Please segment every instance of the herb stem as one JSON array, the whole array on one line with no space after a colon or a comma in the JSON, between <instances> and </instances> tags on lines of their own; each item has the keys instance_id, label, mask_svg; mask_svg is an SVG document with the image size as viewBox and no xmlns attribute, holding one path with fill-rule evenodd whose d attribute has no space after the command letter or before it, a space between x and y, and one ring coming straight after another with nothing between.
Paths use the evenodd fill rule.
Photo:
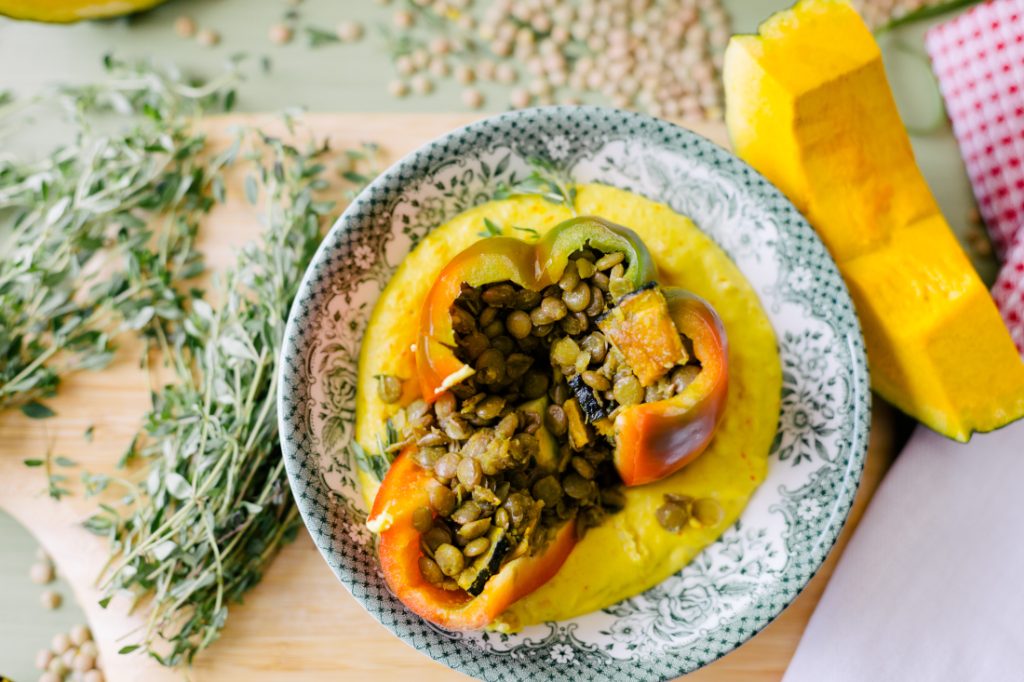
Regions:
<instances>
[{"instance_id":1,"label":"herb stem","mask_svg":"<svg viewBox=\"0 0 1024 682\"><path fill-rule=\"evenodd\" d=\"M219 545L215 536L213 527L211 517L208 513L202 513L202 518L208 542L213 554L217 580L216 581L217 589L215 607L215 612L220 611L223 603L224 574Z\"/></svg>"}]
</instances>

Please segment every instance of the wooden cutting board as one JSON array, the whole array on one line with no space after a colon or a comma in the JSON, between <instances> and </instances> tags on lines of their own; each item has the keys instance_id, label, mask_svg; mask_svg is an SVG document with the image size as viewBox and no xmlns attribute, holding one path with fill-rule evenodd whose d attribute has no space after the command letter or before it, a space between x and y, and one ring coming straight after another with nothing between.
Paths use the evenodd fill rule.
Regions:
<instances>
[{"instance_id":1,"label":"wooden cutting board","mask_svg":"<svg viewBox=\"0 0 1024 682\"><path fill-rule=\"evenodd\" d=\"M80 466L64 471L76 480L81 470L109 472L134 435L149 399L149 381L138 365L138 346L129 340L123 344L114 363L103 371L82 373L67 380L57 397L47 401L58 416L44 421L32 421L16 411L0 415L0 505L32 531L54 558L59 571L67 578L86 613L100 647L102 664L109 680L180 680L182 676L138 655L122 656L116 653L142 616L126 616L124 602L100 609L95 581L106 559L105 543L78 527L94 507L73 481L73 495L57 503L46 496L44 474L21 464L25 458L40 458L47 449L75 460ZM245 680L249 681L367 679L386 680L453 680L465 678L415 651L383 628L358 605L329 570L304 531L295 543L285 548L243 605L233 606L222 638L197 661L192 677L198 680ZM773 623L743 647L688 678L706 681L777 680L781 677L846 540L893 455L893 414L884 407L876 408L866 471L847 527L827 563L802 595ZM304 132L329 139L335 149L350 148L367 141L380 143L387 164L429 140L478 117L464 114L325 114L305 117ZM234 250L261 230L255 213L243 199L238 176L229 185L229 203L214 210L203 229L202 246L213 269L232 263ZM273 116L232 116L210 120L205 124L213 141L227 140L237 123L254 123L284 132ZM728 145L723 124L685 121L684 125L723 145ZM82 436L89 425L94 428L91 443Z\"/></svg>"}]
</instances>

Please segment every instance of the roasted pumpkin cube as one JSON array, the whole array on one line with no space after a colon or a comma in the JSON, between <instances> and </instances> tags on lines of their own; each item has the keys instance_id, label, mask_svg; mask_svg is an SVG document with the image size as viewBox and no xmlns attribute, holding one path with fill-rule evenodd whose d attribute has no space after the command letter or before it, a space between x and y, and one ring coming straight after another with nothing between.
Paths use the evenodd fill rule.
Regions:
<instances>
[{"instance_id":1,"label":"roasted pumpkin cube","mask_svg":"<svg viewBox=\"0 0 1024 682\"><path fill-rule=\"evenodd\" d=\"M651 385L678 364L686 362L687 356L679 332L671 318L665 297L657 286L649 285L622 298L618 306L608 311L598 322L598 326L611 344L620 351L627 363L644 387Z\"/></svg>"}]
</instances>

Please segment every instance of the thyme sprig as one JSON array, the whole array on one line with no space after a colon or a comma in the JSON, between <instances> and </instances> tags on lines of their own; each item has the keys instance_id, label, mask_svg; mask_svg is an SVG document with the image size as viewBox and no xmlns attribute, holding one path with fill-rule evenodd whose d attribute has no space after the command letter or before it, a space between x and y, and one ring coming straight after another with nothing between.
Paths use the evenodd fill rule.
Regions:
<instances>
[{"instance_id":1,"label":"thyme sprig","mask_svg":"<svg viewBox=\"0 0 1024 682\"><path fill-rule=\"evenodd\" d=\"M0 274L0 410L21 405L28 415L40 399L53 395L62 377L79 370L103 368L113 357L115 334L129 328L154 339L183 316L185 296L181 285L204 270L202 260L194 245L199 218L209 210L225 157L200 161L206 138L191 125L203 113L231 109L237 71L205 84L185 80L177 71L107 58L104 62L109 80L101 85L62 87L10 110L0 122L15 127L36 109L56 107L66 112L73 129L72 139L37 161L0 156ZM134 123L124 132L107 133L95 124L111 115L126 117Z\"/></svg>"},{"instance_id":2,"label":"thyme sprig","mask_svg":"<svg viewBox=\"0 0 1024 682\"><path fill-rule=\"evenodd\" d=\"M511 232L507 236L514 236L528 242L536 242L540 240L540 235L539 231L533 228L511 225ZM485 216L483 219L484 229L476 234L483 238L499 236L506 236L506 232L500 225L490 218Z\"/></svg>"},{"instance_id":3,"label":"thyme sprig","mask_svg":"<svg viewBox=\"0 0 1024 682\"><path fill-rule=\"evenodd\" d=\"M981 0L947 0L947 1L924 5L919 8L892 18L887 22L875 29L875 35L881 35L898 28L934 18L977 4Z\"/></svg>"},{"instance_id":4,"label":"thyme sprig","mask_svg":"<svg viewBox=\"0 0 1024 682\"><path fill-rule=\"evenodd\" d=\"M359 469L373 478L378 482L382 481L390 466L397 454L396 448L399 444L400 435L392 420L386 420L384 436L378 434L376 438L377 452L369 452L353 438L349 445L353 459Z\"/></svg>"},{"instance_id":5,"label":"thyme sprig","mask_svg":"<svg viewBox=\"0 0 1024 682\"><path fill-rule=\"evenodd\" d=\"M573 180L563 171L544 159L535 158L528 161L531 167L531 173L524 178L511 184L501 183L494 192L493 199L504 199L519 196L538 196L551 203L567 207L573 215L577 215L575 204L577 194L577 190Z\"/></svg>"}]
</instances>

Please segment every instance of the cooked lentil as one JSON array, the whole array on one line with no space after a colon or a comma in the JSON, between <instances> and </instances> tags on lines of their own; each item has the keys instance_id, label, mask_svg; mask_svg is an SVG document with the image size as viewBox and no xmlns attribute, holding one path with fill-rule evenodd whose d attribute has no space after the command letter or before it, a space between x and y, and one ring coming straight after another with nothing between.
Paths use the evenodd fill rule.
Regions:
<instances>
[{"instance_id":1,"label":"cooked lentil","mask_svg":"<svg viewBox=\"0 0 1024 682\"><path fill-rule=\"evenodd\" d=\"M681 502L670 499L666 495L666 500L664 504L659 507L656 512L656 517L660 525L667 531L677 533L684 529L690 517L690 511L687 505Z\"/></svg>"},{"instance_id":2,"label":"cooked lentil","mask_svg":"<svg viewBox=\"0 0 1024 682\"><path fill-rule=\"evenodd\" d=\"M463 569L465 565L465 561L464 556L458 548L445 542L436 548L434 560L445 575L451 577L457 576Z\"/></svg>"},{"instance_id":3,"label":"cooked lentil","mask_svg":"<svg viewBox=\"0 0 1024 682\"><path fill-rule=\"evenodd\" d=\"M472 558L484 554L490 547L490 540L485 537L479 537L469 542L464 548L463 551L464 556Z\"/></svg>"},{"instance_id":4,"label":"cooked lentil","mask_svg":"<svg viewBox=\"0 0 1024 682\"><path fill-rule=\"evenodd\" d=\"M430 530L433 526L433 514L429 508L425 507L421 507L414 511L412 519L412 524L415 529L421 533L424 533Z\"/></svg>"},{"instance_id":5,"label":"cooked lentil","mask_svg":"<svg viewBox=\"0 0 1024 682\"><path fill-rule=\"evenodd\" d=\"M692 506L692 512L695 519L703 526L711 526L720 522L724 514L722 507L716 500L709 498L702 498L695 501Z\"/></svg>"},{"instance_id":6,"label":"cooked lentil","mask_svg":"<svg viewBox=\"0 0 1024 682\"><path fill-rule=\"evenodd\" d=\"M419 559L419 569L424 578L429 582L436 585L442 583L445 576L441 569L435 561L428 556L422 555Z\"/></svg>"}]
</instances>

